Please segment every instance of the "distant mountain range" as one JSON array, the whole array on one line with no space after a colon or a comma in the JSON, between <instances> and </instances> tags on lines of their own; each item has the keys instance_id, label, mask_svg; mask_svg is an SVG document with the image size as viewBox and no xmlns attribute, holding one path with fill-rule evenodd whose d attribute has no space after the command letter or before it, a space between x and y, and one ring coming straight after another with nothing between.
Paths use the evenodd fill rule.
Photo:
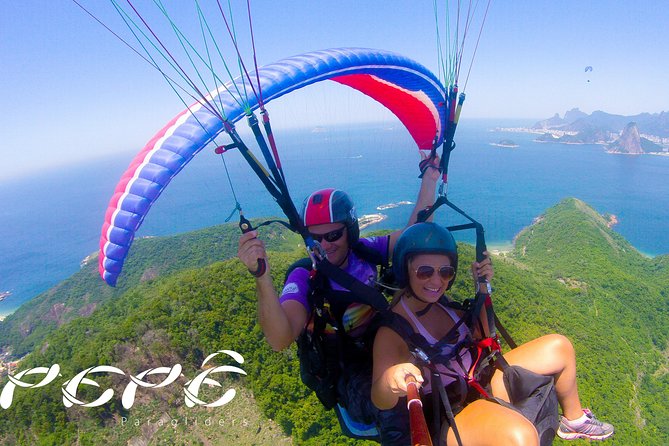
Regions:
<instances>
[{"instance_id":1,"label":"distant mountain range","mask_svg":"<svg viewBox=\"0 0 669 446\"><path fill-rule=\"evenodd\" d=\"M610 152L620 153L639 154L653 152L666 152L669 148L669 112L664 112L652 114L646 113L631 116L615 115L600 111L596 111L589 115L575 108L566 112L562 118L557 112L553 117L537 122L531 127L532 131L544 133L536 139L541 142L553 142L573 144L604 144Z\"/></svg>"}]
</instances>

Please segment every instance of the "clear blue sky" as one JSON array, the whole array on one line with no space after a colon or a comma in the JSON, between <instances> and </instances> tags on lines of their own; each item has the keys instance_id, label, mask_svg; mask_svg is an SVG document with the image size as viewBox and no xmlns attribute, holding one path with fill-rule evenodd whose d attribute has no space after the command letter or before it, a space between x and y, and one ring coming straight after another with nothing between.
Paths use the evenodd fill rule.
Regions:
<instances>
[{"instance_id":1,"label":"clear blue sky","mask_svg":"<svg viewBox=\"0 0 669 446\"><path fill-rule=\"evenodd\" d=\"M44 169L119 152L137 152L151 136L184 107L156 72L69 0L32 0L28 1L4 1L0 7L0 101L2 112L0 182L40 168ZM669 9L666 0L623 1L619 0L493 0L467 90L468 98L462 119L486 117L540 119L577 107L588 113L597 110L626 115L669 110L669 88L666 81L669 70ZM322 1L252 1L258 60L260 65L303 52L333 47L354 46L388 49L406 55L436 70L435 28L432 1L356 0ZM375 106L337 86L315 89L269 107L274 120L284 125L314 125L352 120L372 120L382 115ZM80 0L116 30L123 30L106 0ZM192 10L192 1L164 1L169 6ZM234 6L245 6L244 0L232 0ZM593 73L584 73L585 66L593 66ZM220 41L229 46L226 35Z\"/></svg>"}]
</instances>

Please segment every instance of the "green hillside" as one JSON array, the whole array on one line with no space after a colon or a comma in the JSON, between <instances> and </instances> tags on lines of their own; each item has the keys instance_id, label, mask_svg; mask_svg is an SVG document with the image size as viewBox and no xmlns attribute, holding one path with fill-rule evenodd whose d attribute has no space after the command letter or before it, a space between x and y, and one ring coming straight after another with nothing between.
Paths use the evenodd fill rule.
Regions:
<instances>
[{"instance_id":1,"label":"green hillside","mask_svg":"<svg viewBox=\"0 0 669 446\"><path fill-rule=\"evenodd\" d=\"M79 317L87 317L106 301L118 297L136 285L188 268L198 268L236 256L239 229L232 223L174 236L145 238L135 241L115 288L110 287L101 280L98 272L97 253L91 255L76 274L26 303L0 323L0 351L10 351L14 357L21 357L32 350L43 341L44 337L62 325ZM274 226L261 229L267 248L277 251L293 250L302 241L296 235L284 230L277 230Z\"/></svg>"},{"instance_id":2,"label":"green hillside","mask_svg":"<svg viewBox=\"0 0 669 446\"><path fill-rule=\"evenodd\" d=\"M34 350L21 364L20 370L59 363L63 377L40 389L18 390L10 409L0 411L0 444L291 444L361 444L341 437L333 412L326 412L300 382L295 348L279 353L270 351L256 322L254 282L237 260L214 262L234 255L238 233L233 225L172 238L139 240L126 267L126 281L121 288L101 294L98 276L85 269L40 298L49 309L61 302L51 297L59 292L65 304L75 308L77 296L87 296L98 304L90 314L52 325L51 332L12 344L14 349L31 344ZM495 258L494 299L500 318L519 342L552 332L565 333L574 343L578 354L579 388L583 403L616 427L617 433L607 444L632 445L669 445L669 408L666 403L669 386L669 350L667 346L669 265L666 256L648 260L605 225L607 221L582 202L571 199L558 203L518 236L515 251ZM151 367L168 366L182 364L184 377L165 389L140 390L134 406L126 411L119 400L128 379L104 373L94 377L102 388L113 388L116 396L102 408L63 408L60 385L79 371L97 365L110 364L134 375ZM233 401L220 409L188 408L184 406L183 385L198 373L205 356L223 349L238 351L246 360L240 367L249 375L227 375L223 388L235 387L239 392ZM271 262L276 283L281 282L285 268L302 254L293 238L273 228ZM472 286L466 274L459 274L454 290L455 298L470 297ZM20 341L20 318L13 314L12 330L0 326L0 333L9 333ZM473 260L473 247L461 245L464 266ZM23 315L40 321L39 302ZM93 401L101 392L95 389L83 394L86 401ZM210 401L221 395L221 389L205 389ZM140 279L150 268L160 272L149 280ZM183 420L174 427L168 422L158 427L158 420ZM202 425L208 417L224 426ZM190 251L189 260L180 264L166 259L186 258ZM72 291L75 277L79 294ZM193 267L174 273L185 265Z\"/></svg>"},{"instance_id":3,"label":"green hillside","mask_svg":"<svg viewBox=\"0 0 669 446\"><path fill-rule=\"evenodd\" d=\"M598 413L608 412L602 419L613 420L617 428L616 439L617 444L669 444L669 407L666 402L669 391L669 349L668 345L669 309L667 255L651 259L642 255L620 236L607 227L608 220L581 201L568 198L550 209L517 236L514 250L506 261L525 269L526 273L551 285L551 293L537 289L538 297L525 300L527 307L539 307L550 330L568 335L576 346L579 369L579 387L585 404L591 404ZM558 295L550 297L555 286ZM517 333L521 326L512 330Z\"/></svg>"}]
</instances>

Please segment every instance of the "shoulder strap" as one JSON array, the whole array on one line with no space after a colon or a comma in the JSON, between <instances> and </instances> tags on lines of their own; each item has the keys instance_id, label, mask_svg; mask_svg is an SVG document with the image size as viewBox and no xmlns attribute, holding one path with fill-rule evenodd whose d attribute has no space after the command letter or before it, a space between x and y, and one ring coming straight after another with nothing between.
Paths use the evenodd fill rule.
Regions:
<instances>
[{"instance_id":1,"label":"shoulder strap","mask_svg":"<svg viewBox=\"0 0 669 446\"><path fill-rule=\"evenodd\" d=\"M302 268L310 272L313 268L312 260L307 257L296 261L287 268L284 278L284 283L288 278L288 277L295 269Z\"/></svg>"},{"instance_id":2,"label":"shoulder strap","mask_svg":"<svg viewBox=\"0 0 669 446\"><path fill-rule=\"evenodd\" d=\"M452 344L458 346L455 350L459 348L465 347L471 344L471 338L458 342L460 326L468 320L468 312L456 320L454 325L436 344L432 345L428 342L424 336L419 333L415 332L411 324L402 316L389 310L384 316L382 325L392 329L405 341L412 352L420 360L424 362L440 361L446 359L442 354L442 349L445 344ZM449 301L444 295L439 301L442 306L457 309L461 309L461 304Z\"/></svg>"},{"instance_id":3,"label":"shoulder strap","mask_svg":"<svg viewBox=\"0 0 669 446\"><path fill-rule=\"evenodd\" d=\"M384 313L381 325L389 328L396 332L405 342L413 354L417 356L417 359L426 364L430 363L431 359L436 353L424 337L420 333L416 333L410 323L402 316L389 310Z\"/></svg>"},{"instance_id":4,"label":"shoulder strap","mask_svg":"<svg viewBox=\"0 0 669 446\"><path fill-rule=\"evenodd\" d=\"M317 263L317 270L325 276L351 292L358 298L354 300L370 306L379 311L384 310L388 308L388 303L386 297L377 289L366 285L340 268L330 263L326 258ZM352 248L353 252L363 260L376 265L388 265L388 258L380 253L358 241ZM312 260L309 258L304 258L294 262L287 270L284 278L284 282L296 268L303 268L311 272L313 268ZM316 274L310 282L310 288L313 288L315 284L319 289L325 289L329 288L327 281L322 279L321 274ZM314 290L310 289L307 296L311 301L310 297Z\"/></svg>"},{"instance_id":5,"label":"shoulder strap","mask_svg":"<svg viewBox=\"0 0 669 446\"><path fill-rule=\"evenodd\" d=\"M326 258L318 262L317 266L317 270L341 286L354 294L359 302L363 303L370 306L379 311L388 309L388 303L385 297L381 292L374 288L366 285L345 271L329 262Z\"/></svg>"},{"instance_id":6,"label":"shoulder strap","mask_svg":"<svg viewBox=\"0 0 669 446\"><path fill-rule=\"evenodd\" d=\"M379 265L384 267L388 267L389 263L388 255L383 255L376 250L369 247L363 243L359 239L351 248L354 253L363 260L375 265Z\"/></svg>"},{"instance_id":7,"label":"shoulder strap","mask_svg":"<svg viewBox=\"0 0 669 446\"><path fill-rule=\"evenodd\" d=\"M397 283L395 279L393 270L390 265L390 260L388 256L390 249L390 237L386 235L386 248L385 255L359 241L352 247L353 252L360 258L374 265L380 266L378 284L387 289L393 289L392 287Z\"/></svg>"}]
</instances>

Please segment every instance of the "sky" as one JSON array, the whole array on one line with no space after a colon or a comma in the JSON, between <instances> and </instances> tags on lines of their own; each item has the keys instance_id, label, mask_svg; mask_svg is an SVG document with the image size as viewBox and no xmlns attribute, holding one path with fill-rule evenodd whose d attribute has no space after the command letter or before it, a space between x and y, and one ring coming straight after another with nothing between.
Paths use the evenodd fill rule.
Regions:
<instances>
[{"instance_id":1,"label":"sky","mask_svg":"<svg viewBox=\"0 0 669 446\"><path fill-rule=\"evenodd\" d=\"M185 107L157 72L70 0L1 1L0 6L0 107L2 111L0 183L92 159L136 152L168 121ZM669 62L666 45L669 40L669 9L665 0L624 1L620 0L492 0L467 87L467 101L461 119L490 118L509 119L514 118L543 119L576 107L587 113L598 110L625 115L669 110L669 88L666 84ZM363 0L315 1L299 0L255 0L251 3L258 64L262 65L308 51L336 47L364 47L391 50L415 59L432 70L438 69L433 1ZM278 126L310 126L387 119L378 105L341 86L317 86L277 101L268 108ZM108 0L79 0L117 33L125 30ZM186 26L196 21L192 0L163 1L182 20L184 33L196 36L200 29ZM249 35L244 18L246 1L232 0L241 42ZM229 38L223 32L220 41L230 61L234 59ZM155 8L144 16L152 23L159 21ZM241 51L249 64L251 53L245 45ZM135 0L133 4L145 7L149 0ZM436 0L443 10L446 0ZM585 66L592 66L592 72L585 73Z\"/></svg>"}]
</instances>

